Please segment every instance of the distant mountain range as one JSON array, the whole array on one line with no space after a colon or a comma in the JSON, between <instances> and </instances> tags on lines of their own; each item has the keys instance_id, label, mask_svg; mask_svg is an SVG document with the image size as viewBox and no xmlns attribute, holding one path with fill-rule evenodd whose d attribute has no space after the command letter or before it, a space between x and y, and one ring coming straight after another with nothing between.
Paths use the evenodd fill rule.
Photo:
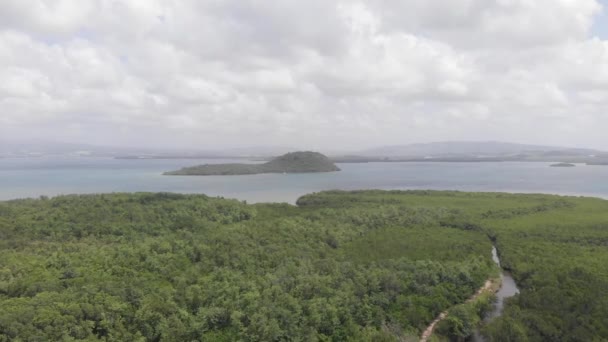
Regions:
<instances>
[{"instance_id":1,"label":"distant mountain range","mask_svg":"<svg viewBox=\"0 0 608 342\"><path fill-rule=\"evenodd\" d=\"M332 156L332 160L339 162L400 161L497 161L508 160L574 162L608 163L608 152L593 149L521 144L491 141L449 141L417 144L385 146L358 151L346 152L324 149L319 152ZM96 156L132 159L197 158L243 158L268 160L276 156L302 149L299 148L276 146L255 146L239 148L196 149L192 148L186 149L168 148L164 149L99 146L84 144L39 141L31 142L13 142L0 140L0 157L32 157L50 155L73 156Z\"/></svg>"},{"instance_id":2,"label":"distant mountain range","mask_svg":"<svg viewBox=\"0 0 608 342\"><path fill-rule=\"evenodd\" d=\"M450 141L446 142L435 142L431 143L417 144L386 146L365 150L355 153L355 155L375 157L449 157L466 156L489 157L498 157L536 154L561 156L566 155L597 155L607 153L597 150L591 149L562 147L539 145L532 145L491 141L480 142L468 141Z\"/></svg>"}]
</instances>

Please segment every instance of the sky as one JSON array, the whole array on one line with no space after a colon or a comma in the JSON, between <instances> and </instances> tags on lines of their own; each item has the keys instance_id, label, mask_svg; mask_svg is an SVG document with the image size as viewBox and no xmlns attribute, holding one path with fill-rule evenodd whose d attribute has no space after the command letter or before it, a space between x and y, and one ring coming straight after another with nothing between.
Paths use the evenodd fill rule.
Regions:
<instances>
[{"instance_id":1,"label":"sky","mask_svg":"<svg viewBox=\"0 0 608 342\"><path fill-rule=\"evenodd\" d=\"M275 1L257 0L1 0L0 11L0 141L58 141L117 146L213 149L246 146L294 146L318 149L359 149L373 146L456 140L488 140L608 149L608 0L368 0L364 1L290 0Z\"/></svg>"}]
</instances>

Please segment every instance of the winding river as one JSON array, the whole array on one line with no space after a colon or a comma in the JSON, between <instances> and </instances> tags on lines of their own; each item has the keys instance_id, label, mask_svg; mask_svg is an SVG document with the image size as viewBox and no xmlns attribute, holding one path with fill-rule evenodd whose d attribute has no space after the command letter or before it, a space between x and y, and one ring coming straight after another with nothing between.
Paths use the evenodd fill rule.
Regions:
<instances>
[{"instance_id":1,"label":"winding river","mask_svg":"<svg viewBox=\"0 0 608 342\"><path fill-rule=\"evenodd\" d=\"M496 301L494 302L492 310L488 312L484 318L484 323L488 323L493 319L500 316L502 314L504 307L504 300L519 293L519 290L515 282L510 273L502 268L496 247L492 246L492 259L501 269L500 279L501 283L499 290L495 293ZM421 336L420 342L426 342L432 334L438 323L447 317L448 311L446 310L439 315L424 331ZM466 302L473 300L482 293L491 289L492 287L492 281L489 279L482 288L481 288ZM486 342L486 340L480 333L479 329L476 329L472 336L466 340L476 342Z\"/></svg>"},{"instance_id":2,"label":"winding river","mask_svg":"<svg viewBox=\"0 0 608 342\"><path fill-rule=\"evenodd\" d=\"M519 293L519 290L513 278L509 272L502 269L499 257L495 246L492 247L492 259L501 269L501 287L496 293L496 300L492 310L485 315L484 322L487 323L497 317L501 316L504 309L504 300ZM472 342L485 342L486 340L477 329L472 338Z\"/></svg>"},{"instance_id":3,"label":"winding river","mask_svg":"<svg viewBox=\"0 0 608 342\"><path fill-rule=\"evenodd\" d=\"M519 293L519 290L512 276L508 271L502 270L501 275L501 286L499 290L496 294L497 301L495 303L493 310L486 315L486 321L490 320L501 315L504 308L504 300L515 295ZM502 269L500 261L495 247L493 247L492 252L492 258L495 263Z\"/></svg>"}]
</instances>

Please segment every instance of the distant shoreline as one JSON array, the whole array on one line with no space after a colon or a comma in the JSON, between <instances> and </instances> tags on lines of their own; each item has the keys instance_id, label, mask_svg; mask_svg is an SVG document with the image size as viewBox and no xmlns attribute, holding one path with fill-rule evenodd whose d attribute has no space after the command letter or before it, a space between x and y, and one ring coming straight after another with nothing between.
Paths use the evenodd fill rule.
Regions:
<instances>
[{"instance_id":1,"label":"distant shoreline","mask_svg":"<svg viewBox=\"0 0 608 342\"><path fill-rule=\"evenodd\" d=\"M418 162L439 163L437 162L448 163L468 163L509 162L534 162L574 164L581 164L601 166L608 165L608 160L597 160L594 158L583 158L579 157L565 158L533 158L473 157L452 158L446 157L418 158L420 157L390 158L366 157L332 157L328 158L334 163L347 164L382 163L395 163ZM179 159L190 159L194 160L199 159L235 159L248 160L254 162L262 162L274 159L273 157L237 156L188 156L174 155L172 156L117 156L113 159L128 160L156 160Z\"/></svg>"},{"instance_id":2,"label":"distant shoreline","mask_svg":"<svg viewBox=\"0 0 608 342\"><path fill-rule=\"evenodd\" d=\"M140 156L136 155L131 156L115 156L114 159L125 160L152 160L175 159L249 159L252 157L238 156L219 156L191 155L184 156L182 155L169 155L165 156L157 155L149 155L151 156L143 155Z\"/></svg>"}]
</instances>

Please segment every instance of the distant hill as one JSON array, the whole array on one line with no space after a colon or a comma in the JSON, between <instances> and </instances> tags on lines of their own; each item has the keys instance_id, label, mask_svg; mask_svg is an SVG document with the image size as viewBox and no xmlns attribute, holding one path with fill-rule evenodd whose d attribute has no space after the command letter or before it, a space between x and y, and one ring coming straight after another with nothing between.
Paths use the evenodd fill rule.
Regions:
<instances>
[{"instance_id":1,"label":"distant hill","mask_svg":"<svg viewBox=\"0 0 608 342\"><path fill-rule=\"evenodd\" d=\"M557 157L577 155L584 156L603 154L601 151L590 149L521 144L491 141L482 142L470 141L451 141L446 142L438 142L418 144L387 146L364 150L354 154L362 156L385 157L448 157L471 156L504 156L531 155L547 157Z\"/></svg>"},{"instance_id":2,"label":"distant hill","mask_svg":"<svg viewBox=\"0 0 608 342\"><path fill-rule=\"evenodd\" d=\"M308 151L306 152L294 152L283 155L263 164L208 164L184 168L176 171L165 172L164 175L243 175L267 173L303 173L326 172L341 171L331 160L321 153Z\"/></svg>"}]
</instances>

